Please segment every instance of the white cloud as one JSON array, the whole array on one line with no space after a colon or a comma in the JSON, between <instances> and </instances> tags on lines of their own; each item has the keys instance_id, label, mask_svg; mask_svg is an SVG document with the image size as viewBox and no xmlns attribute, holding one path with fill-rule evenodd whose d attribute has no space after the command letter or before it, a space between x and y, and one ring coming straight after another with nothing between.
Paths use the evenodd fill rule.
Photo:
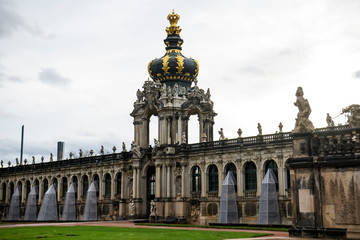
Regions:
<instances>
[{"instance_id":1,"label":"white cloud","mask_svg":"<svg viewBox=\"0 0 360 240\"><path fill-rule=\"evenodd\" d=\"M59 87L64 88L68 86L70 84L71 80L70 78L65 77L56 71L56 69L52 68L44 68L38 75L40 80L44 83L51 86Z\"/></svg>"}]
</instances>

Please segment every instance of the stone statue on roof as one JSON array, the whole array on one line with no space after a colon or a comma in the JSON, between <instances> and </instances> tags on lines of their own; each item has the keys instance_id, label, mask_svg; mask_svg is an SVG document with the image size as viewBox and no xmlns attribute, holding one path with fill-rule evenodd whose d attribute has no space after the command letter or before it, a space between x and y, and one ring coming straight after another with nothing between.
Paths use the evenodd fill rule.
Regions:
<instances>
[{"instance_id":1,"label":"stone statue on roof","mask_svg":"<svg viewBox=\"0 0 360 240\"><path fill-rule=\"evenodd\" d=\"M297 115L295 127L293 131L294 132L310 132L314 130L314 128L313 123L309 120L309 116L311 113L311 109L308 100L303 97L304 93L302 87L298 87L297 91L296 92L296 101L293 105L297 106L299 111Z\"/></svg>"}]
</instances>

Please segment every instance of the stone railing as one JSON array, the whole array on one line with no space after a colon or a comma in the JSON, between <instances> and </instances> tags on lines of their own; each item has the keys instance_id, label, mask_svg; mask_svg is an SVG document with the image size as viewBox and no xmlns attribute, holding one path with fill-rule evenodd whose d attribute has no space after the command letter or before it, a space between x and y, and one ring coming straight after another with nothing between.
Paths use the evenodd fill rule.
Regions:
<instances>
[{"instance_id":1,"label":"stone railing","mask_svg":"<svg viewBox=\"0 0 360 240\"><path fill-rule=\"evenodd\" d=\"M107 163L113 161L123 161L129 159L131 153L127 152L120 152L122 153L117 153L102 155L92 156L79 158L62 160L32 164L13 166L15 167L0 168L0 176L22 172L37 171L48 170L61 169L70 167L75 166L93 165Z\"/></svg>"},{"instance_id":2,"label":"stone railing","mask_svg":"<svg viewBox=\"0 0 360 240\"><path fill-rule=\"evenodd\" d=\"M265 135L261 135L249 137L242 138L230 139L216 141L210 142L206 142L191 144L187 144L181 145L181 151L194 151L214 149L236 148L240 148L248 146L252 146L268 144L285 143L291 143L292 141L291 132L287 132L285 133L280 133Z\"/></svg>"},{"instance_id":3,"label":"stone railing","mask_svg":"<svg viewBox=\"0 0 360 240\"><path fill-rule=\"evenodd\" d=\"M256 195L257 191L256 190L252 191L248 190L249 191L245 191L245 198L256 198Z\"/></svg>"},{"instance_id":4,"label":"stone railing","mask_svg":"<svg viewBox=\"0 0 360 240\"><path fill-rule=\"evenodd\" d=\"M319 131L315 131L312 140L312 156L328 156L345 155L349 155L360 154L360 129L352 129L347 126L341 126L345 128L340 129L336 129L330 128L322 129Z\"/></svg>"}]
</instances>

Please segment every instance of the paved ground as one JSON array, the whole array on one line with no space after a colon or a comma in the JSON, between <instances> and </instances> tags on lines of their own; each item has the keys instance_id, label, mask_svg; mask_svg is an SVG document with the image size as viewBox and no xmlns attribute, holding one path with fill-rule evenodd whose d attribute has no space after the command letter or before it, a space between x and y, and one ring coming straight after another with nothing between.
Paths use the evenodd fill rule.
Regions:
<instances>
[{"instance_id":1,"label":"paved ground","mask_svg":"<svg viewBox=\"0 0 360 240\"><path fill-rule=\"evenodd\" d=\"M151 226L135 225L134 223L127 221L99 221L95 222L67 222L61 223L63 222L51 223L16 223L4 224L0 225L0 228L24 227L37 226L74 226L78 225L93 226L101 226L124 227L148 228L169 229L179 229L194 230L217 231L240 232L247 232L268 233L273 235L265 237L260 237L255 239L260 240L269 239L273 240L282 239L289 239L294 240L298 238L290 238L287 232L274 231L252 230L225 229L220 229L189 227L190 228L184 227L177 227L155 226ZM251 238L254 239L256 238Z\"/></svg>"}]
</instances>

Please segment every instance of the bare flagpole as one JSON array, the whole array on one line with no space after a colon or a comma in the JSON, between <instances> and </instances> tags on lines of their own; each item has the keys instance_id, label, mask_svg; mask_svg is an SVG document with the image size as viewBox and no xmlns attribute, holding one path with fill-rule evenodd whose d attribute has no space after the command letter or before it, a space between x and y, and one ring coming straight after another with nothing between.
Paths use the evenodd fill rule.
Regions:
<instances>
[{"instance_id":1,"label":"bare flagpole","mask_svg":"<svg viewBox=\"0 0 360 240\"><path fill-rule=\"evenodd\" d=\"M22 129L21 142L21 150L20 161L20 165L22 165L23 153L23 147L24 133L24 125L22 125Z\"/></svg>"}]
</instances>

